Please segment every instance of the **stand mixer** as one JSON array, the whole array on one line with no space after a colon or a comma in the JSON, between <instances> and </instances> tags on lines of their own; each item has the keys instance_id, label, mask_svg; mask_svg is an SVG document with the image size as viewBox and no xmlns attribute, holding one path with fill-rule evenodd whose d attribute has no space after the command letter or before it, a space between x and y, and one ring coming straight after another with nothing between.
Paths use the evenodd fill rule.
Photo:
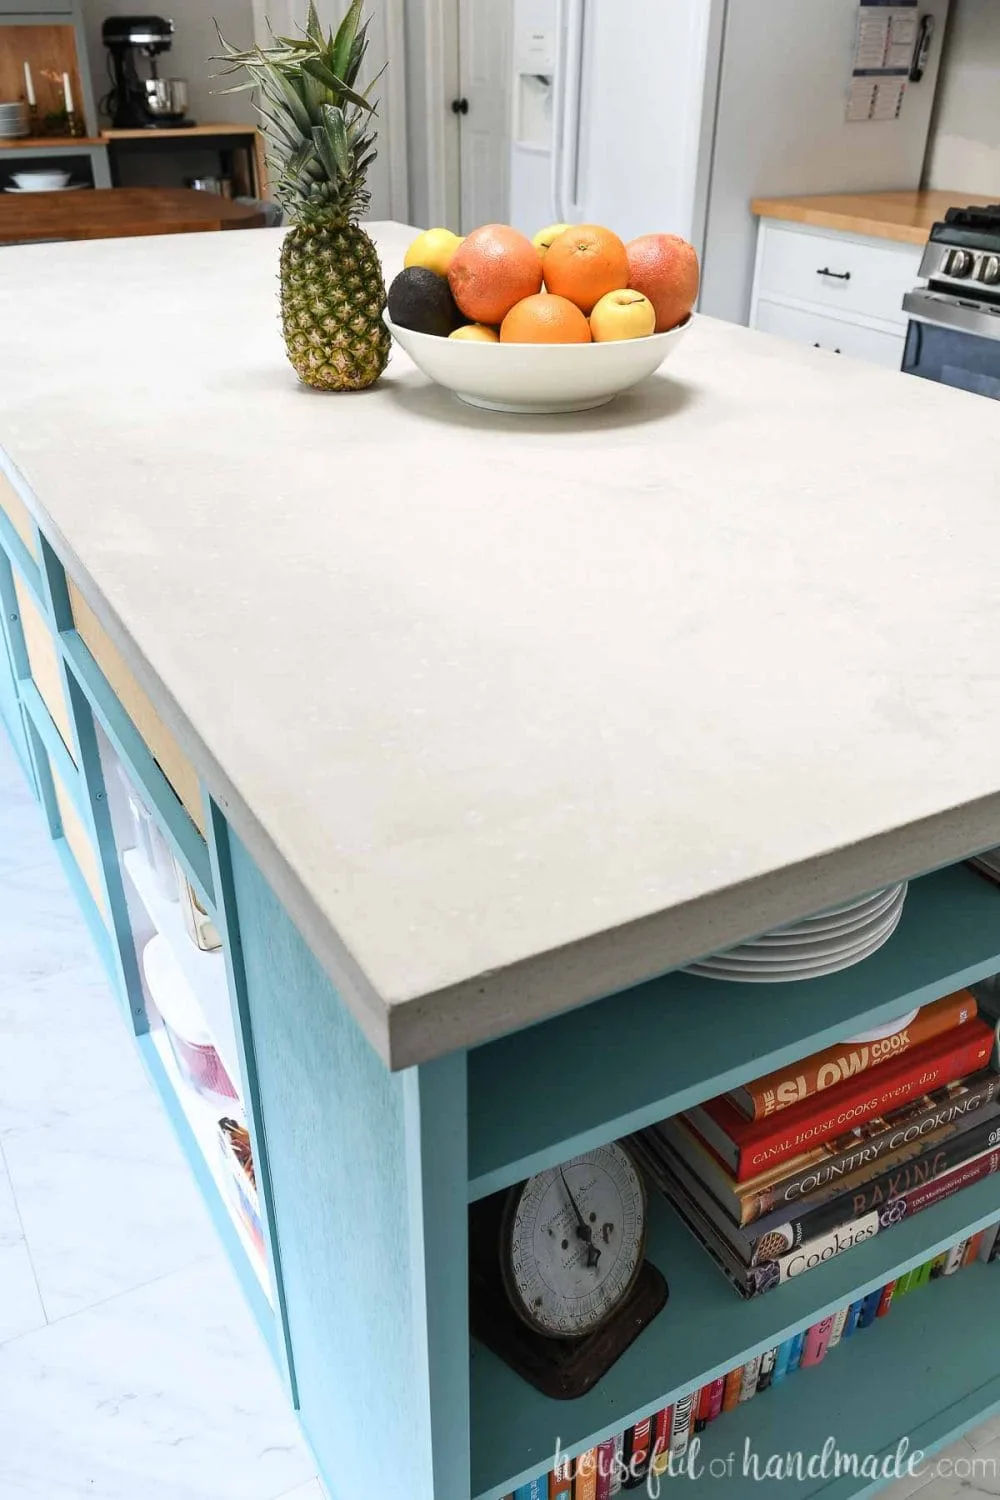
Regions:
<instances>
[{"instance_id":1,"label":"stand mixer","mask_svg":"<svg viewBox=\"0 0 1000 1500\"><path fill-rule=\"evenodd\" d=\"M174 30L174 21L156 16L117 16L106 19L102 25L102 39L109 52L109 66L113 85L101 103L101 110L109 116L115 129L150 128L176 128L193 126L195 121L187 117L187 83L180 79L164 79L159 76L157 58L171 49ZM140 69L140 58L147 59L148 77Z\"/></svg>"}]
</instances>

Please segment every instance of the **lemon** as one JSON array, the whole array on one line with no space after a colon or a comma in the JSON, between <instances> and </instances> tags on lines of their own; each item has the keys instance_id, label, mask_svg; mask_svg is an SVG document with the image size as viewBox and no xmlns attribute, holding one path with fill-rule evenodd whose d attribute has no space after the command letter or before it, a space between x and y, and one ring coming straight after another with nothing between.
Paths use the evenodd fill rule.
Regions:
<instances>
[{"instance_id":1,"label":"lemon","mask_svg":"<svg viewBox=\"0 0 1000 1500\"><path fill-rule=\"evenodd\" d=\"M441 276L446 276L455 253L463 239L446 228L437 227L423 232L410 245L405 255L404 268L418 267L427 269Z\"/></svg>"},{"instance_id":2,"label":"lemon","mask_svg":"<svg viewBox=\"0 0 1000 1500\"><path fill-rule=\"evenodd\" d=\"M448 337L460 341L483 342L499 342L499 335L496 330L483 324L476 323L463 325L456 329Z\"/></svg>"},{"instance_id":3,"label":"lemon","mask_svg":"<svg viewBox=\"0 0 1000 1500\"><path fill-rule=\"evenodd\" d=\"M536 233L532 238L532 242L543 254L558 237L572 226L564 222L550 225Z\"/></svg>"}]
</instances>

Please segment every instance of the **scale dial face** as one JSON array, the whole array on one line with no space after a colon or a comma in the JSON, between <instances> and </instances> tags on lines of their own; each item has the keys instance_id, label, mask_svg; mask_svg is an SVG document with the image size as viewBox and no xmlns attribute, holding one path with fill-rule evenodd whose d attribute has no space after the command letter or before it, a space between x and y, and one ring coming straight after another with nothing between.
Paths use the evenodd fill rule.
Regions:
<instances>
[{"instance_id":1,"label":"scale dial face","mask_svg":"<svg viewBox=\"0 0 1000 1500\"><path fill-rule=\"evenodd\" d=\"M539 1333L558 1338L582 1337L595 1331L609 1318L631 1291L643 1261L646 1227L646 1200L643 1182L629 1154L614 1143L582 1155L538 1175L511 1191L504 1218L500 1260L508 1297L520 1317Z\"/></svg>"}]
</instances>

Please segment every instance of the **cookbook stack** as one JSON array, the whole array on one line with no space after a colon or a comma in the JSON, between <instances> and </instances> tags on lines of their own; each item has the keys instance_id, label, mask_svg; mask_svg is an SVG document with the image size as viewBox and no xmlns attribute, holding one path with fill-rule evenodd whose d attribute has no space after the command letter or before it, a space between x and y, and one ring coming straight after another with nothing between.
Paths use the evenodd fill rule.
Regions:
<instances>
[{"instance_id":1,"label":"cookbook stack","mask_svg":"<svg viewBox=\"0 0 1000 1500\"><path fill-rule=\"evenodd\" d=\"M648 1172L744 1297L761 1295L1000 1169L1000 1080L996 1068L996 1017L979 1014L976 999L965 989L927 1005L900 1021L819 1052L645 1130L631 1141Z\"/></svg>"}]
</instances>

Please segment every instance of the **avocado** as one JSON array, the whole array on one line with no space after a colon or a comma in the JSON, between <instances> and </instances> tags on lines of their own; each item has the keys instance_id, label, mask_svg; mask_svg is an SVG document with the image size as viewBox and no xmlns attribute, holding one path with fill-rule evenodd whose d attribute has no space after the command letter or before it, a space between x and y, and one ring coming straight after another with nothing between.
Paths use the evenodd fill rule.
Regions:
<instances>
[{"instance_id":1,"label":"avocado","mask_svg":"<svg viewBox=\"0 0 1000 1500\"><path fill-rule=\"evenodd\" d=\"M402 271L394 280L389 289L387 302L390 317L395 324L426 334L446 337L464 320L452 296L447 280L426 268L412 267Z\"/></svg>"}]
</instances>

